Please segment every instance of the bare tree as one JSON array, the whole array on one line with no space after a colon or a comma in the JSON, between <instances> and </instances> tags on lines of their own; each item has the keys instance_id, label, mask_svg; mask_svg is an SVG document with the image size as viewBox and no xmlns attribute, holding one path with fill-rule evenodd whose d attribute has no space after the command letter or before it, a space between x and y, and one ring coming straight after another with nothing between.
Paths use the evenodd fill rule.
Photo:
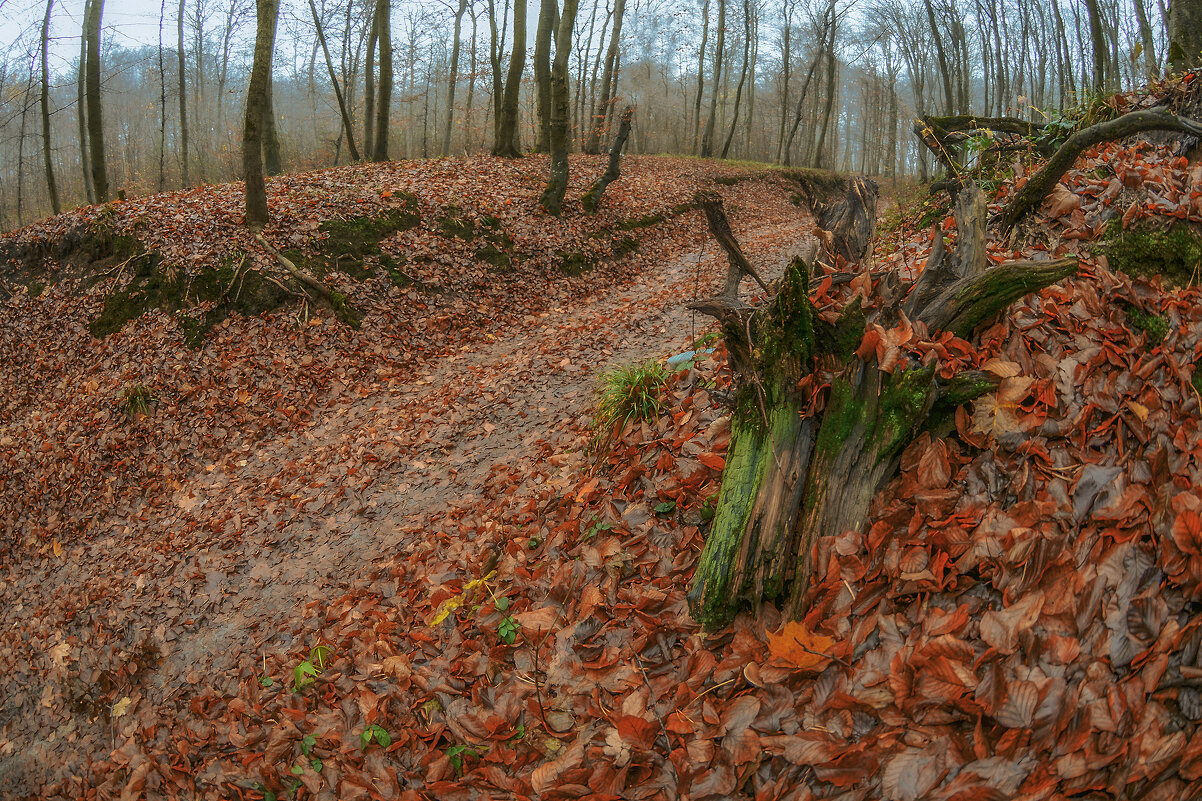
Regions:
<instances>
[{"instance_id":1,"label":"bare tree","mask_svg":"<svg viewBox=\"0 0 1202 801\"><path fill-rule=\"evenodd\" d=\"M558 216L561 211L569 176L568 158L570 103L568 80L568 64L571 47L572 34L577 11L578 0L564 0L555 43L555 55L551 68L552 108L550 136L551 164L547 185L541 198L541 204L549 213Z\"/></svg>"},{"instance_id":2,"label":"bare tree","mask_svg":"<svg viewBox=\"0 0 1202 801\"><path fill-rule=\"evenodd\" d=\"M391 9L390 0L378 0L376 8L376 18L378 34L379 60L378 97L376 105L375 138L373 144L372 157L374 161L388 161L389 121L392 100L393 78L392 48L390 23Z\"/></svg>"},{"instance_id":3,"label":"bare tree","mask_svg":"<svg viewBox=\"0 0 1202 801\"><path fill-rule=\"evenodd\" d=\"M189 183L189 156L188 152L189 136L185 81L184 24L185 0L180 0L177 19L178 38L177 45L179 96L182 182L186 187Z\"/></svg>"},{"instance_id":4,"label":"bare tree","mask_svg":"<svg viewBox=\"0 0 1202 801\"><path fill-rule=\"evenodd\" d=\"M495 97L496 115L495 139L492 151L494 155L509 157L521 157L520 134L518 127L519 97L521 78L525 62L526 18L526 4L521 0L517 0L513 5L513 41L508 72L500 89L500 93Z\"/></svg>"},{"instance_id":5,"label":"bare tree","mask_svg":"<svg viewBox=\"0 0 1202 801\"><path fill-rule=\"evenodd\" d=\"M263 126L268 101L278 10L278 0L257 0L257 22L253 64L247 93L242 152L243 171L246 185L246 225L253 230L261 230L269 220L263 165Z\"/></svg>"},{"instance_id":6,"label":"bare tree","mask_svg":"<svg viewBox=\"0 0 1202 801\"><path fill-rule=\"evenodd\" d=\"M52 206L53 213L57 215L62 212L53 167L53 160L51 140L49 103L49 78L48 55L49 31L53 0L47 0L45 13L41 30L40 52L41 56L41 93L40 98L42 129L44 164L47 187Z\"/></svg>"},{"instance_id":7,"label":"bare tree","mask_svg":"<svg viewBox=\"0 0 1202 801\"><path fill-rule=\"evenodd\" d=\"M459 79L459 66L461 42L462 18L468 7L469 0L459 0L459 4L454 17L454 28L448 90L445 128L441 150L442 155L448 155L450 151L455 109L455 100L456 90Z\"/></svg>"},{"instance_id":8,"label":"bare tree","mask_svg":"<svg viewBox=\"0 0 1202 801\"><path fill-rule=\"evenodd\" d=\"M100 93L100 34L104 0L88 0L84 23L87 46L86 71L86 94L88 139L90 150L91 175L97 203L107 201L110 197L105 158L104 137Z\"/></svg>"}]
</instances>

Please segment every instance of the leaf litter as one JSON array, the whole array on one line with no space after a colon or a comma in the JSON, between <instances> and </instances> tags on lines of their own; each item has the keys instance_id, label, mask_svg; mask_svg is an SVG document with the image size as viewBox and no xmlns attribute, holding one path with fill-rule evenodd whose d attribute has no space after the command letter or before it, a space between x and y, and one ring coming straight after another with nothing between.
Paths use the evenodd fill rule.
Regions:
<instances>
[{"instance_id":1,"label":"leaf litter","mask_svg":"<svg viewBox=\"0 0 1202 801\"><path fill-rule=\"evenodd\" d=\"M649 261L601 288L486 329L496 339L449 344L386 378L361 369L329 372L310 421L247 440L233 436L191 475L170 471L134 499L118 484L96 528L52 526L49 509L30 532L63 541L64 560L27 550L5 577L5 707L0 759L63 759L60 773L27 778L44 797L262 797L266 792L323 798L794 798L971 799L1101 797L1187 798L1202 794L1202 622L1202 511L1198 393L1191 378L1202 343L1200 291L1114 274L1091 247L1103 228L1106 189L1090 194L1098 165L1125 165L1160 187L1139 213L1190 217L1199 189L1170 192L1189 171L1159 148L1106 145L1089 152L1062 184L1081 204L1053 198L1014 243L990 242L994 258L1081 255L1081 274L1018 303L967 341L907 326L869 333L860 349L889 364L937 359L943 376L974 366L1002 379L1000 390L954 413L954 435L925 434L905 451L899 475L876 496L869 528L820 537L807 618L787 625L770 605L710 635L691 624L684 597L715 499L731 426L720 399L731 386L722 349L673 375L659 417L626 425L600 460L587 458L589 380L609 360L692 348L680 308L695 290L690 264ZM809 227L770 176L728 195L734 228L760 263L781 263ZM301 347L334 349L345 360L380 336L247 319L224 346L283 359ZM833 311L889 271L919 270L931 241L923 232L842 288L819 285L815 302ZM71 682L126 708L119 721L67 708ZM330 648L325 668L298 694L282 680L319 644ZM1156 345L1128 323L1125 303L1166 318L1169 333ZM62 423L47 407L9 437L23 446ZM200 415L137 441L148 454L203 421ZM232 393L255 386L229 358L211 368ZM121 369L94 357L69 375L116 382ZM161 321L139 323L138 339L175 356ZM704 246L703 224L692 215L674 245ZM702 285L716 286L723 269L710 251L700 262ZM54 576L72 570L73 595L53 598ZM100 443L120 430L109 418L89 421ZM57 459L29 460L49 486ZM109 458L104 487L129 468ZM498 634L505 618L519 623L512 644ZM991 203L995 211L1014 188L1005 181ZM292 392L301 370L273 387ZM5 313L30 316L19 297ZM204 637L209 649L173 644Z\"/></svg>"}]
</instances>

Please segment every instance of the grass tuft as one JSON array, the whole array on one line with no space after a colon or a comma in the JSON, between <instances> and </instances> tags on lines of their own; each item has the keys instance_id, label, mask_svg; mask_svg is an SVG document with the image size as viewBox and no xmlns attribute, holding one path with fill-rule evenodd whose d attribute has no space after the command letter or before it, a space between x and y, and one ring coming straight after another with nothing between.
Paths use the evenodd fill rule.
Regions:
<instances>
[{"instance_id":1,"label":"grass tuft","mask_svg":"<svg viewBox=\"0 0 1202 801\"><path fill-rule=\"evenodd\" d=\"M157 396L151 388L139 382L127 386L118 405L128 416L135 419L149 416L154 404L157 400Z\"/></svg>"},{"instance_id":2,"label":"grass tuft","mask_svg":"<svg viewBox=\"0 0 1202 801\"><path fill-rule=\"evenodd\" d=\"M623 366L604 373L600 376L597 407L592 425L593 433L592 445L594 452L603 452L630 422L654 419L666 407L660 397L672 374L667 367L653 360L636 364Z\"/></svg>"}]
</instances>

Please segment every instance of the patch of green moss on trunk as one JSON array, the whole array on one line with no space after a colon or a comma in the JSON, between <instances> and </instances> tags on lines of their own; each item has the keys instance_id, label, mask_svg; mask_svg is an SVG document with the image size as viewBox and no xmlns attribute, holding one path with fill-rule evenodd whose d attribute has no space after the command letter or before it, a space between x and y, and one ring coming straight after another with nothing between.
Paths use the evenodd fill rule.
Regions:
<instances>
[{"instance_id":1,"label":"patch of green moss on trunk","mask_svg":"<svg viewBox=\"0 0 1202 801\"><path fill-rule=\"evenodd\" d=\"M1183 286L1202 273L1202 237L1184 224L1177 224L1164 231L1135 228L1124 230L1120 222L1115 221L1108 227L1103 241L1094 247L1095 253L1106 256L1111 269L1136 277L1160 276L1170 285Z\"/></svg>"}]
</instances>

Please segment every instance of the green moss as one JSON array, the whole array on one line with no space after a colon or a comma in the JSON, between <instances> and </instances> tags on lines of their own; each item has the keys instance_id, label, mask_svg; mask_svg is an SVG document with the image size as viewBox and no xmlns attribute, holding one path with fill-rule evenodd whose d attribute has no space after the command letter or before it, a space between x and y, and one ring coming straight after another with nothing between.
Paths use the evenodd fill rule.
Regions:
<instances>
[{"instance_id":1,"label":"green moss","mask_svg":"<svg viewBox=\"0 0 1202 801\"><path fill-rule=\"evenodd\" d=\"M40 297L43 293L46 287L45 283L36 280L28 283L27 290L30 298L35 298Z\"/></svg>"},{"instance_id":2,"label":"green moss","mask_svg":"<svg viewBox=\"0 0 1202 801\"><path fill-rule=\"evenodd\" d=\"M590 259L583 253L579 251L573 251L569 252L561 251L557 251L557 255L560 259L560 268L563 273L573 277L577 277L592 270L594 266Z\"/></svg>"},{"instance_id":3,"label":"green moss","mask_svg":"<svg viewBox=\"0 0 1202 801\"><path fill-rule=\"evenodd\" d=\"M1196 392L1202 395L1202 364L1196 363L1192 367L1191 384Z\"/></svg>"},{"instance_id":4,"label":"green moss","mask_svg":"<svg viewBox=\"0 0 1202 801\"><path fill-rule=\"evenodd\" d=\"M832 380L830 393L815 444L814 459L828 459L833 457L848 439L856 428L863 423L864 409L863 401L857 397L855 390L848 379L843 376L837 376Z\"/></svg>"},{"instance_id":5,"label":"green moss","mask_svg":"<svg viewBox=\"0 0 1202 801\"><path fill-rule=\"evenodd\" d=\"M621 257L639 250L639 244L638 240L630 236L626 236L613 244L613 252L616 257Z\"/></svg>"},{"instance_id":6,"label":"green moss","mask_svg":"<svg viewBox=\"0 0 1202 801\"><path fill-rule=\"evenodd\" d=\"M987 272L973 284L962 291L957 300L959 311L945 327L958 337L967 338L978 325L998 314L1016 300L1032 292L1039 290L1075 273L1077 269L1076 263L1059 267L1032 267L1018 263L1012 263L999 266Z\"/></svg>"},{"instance_id":7,"label":"green moss","mask_svg":"<svg viewBox=\"0 0 1202 801\"><path fill-rule=\"evenodd\" d=\"M713 180L715 184L726 186L734 186L750 179L752 177L748 175L739 175L735 176L722 176L714 178Z\"/></svg>"},{"instance_id":8,"label":"green moss","mask_svg":"<svg viewBox=\"0 0 1202 801\"><path fill-rule=\"evenodd\" d=\"M1127 308L1127 322L1135 329L1144 332L1147 344L1154 347L1162 342L1169 332L1169 320L1161 315L1148 312L1133 306Z\"/></svg>"},{"instance_id":9,"label":"green moss","mask_svg":"<svg viewBox=\"0 0 1202 801\"><path fill-rule=\"evenodd\" d=\"M321 279L333 271L341 272L360 280L370 277L373 271L367 259L380 253L380 243L401 231L408 230L421 223L416 197L404 193L393 196L400 198L400 205L380 215L325 220L318 229L326 236L305 250L289 250L283 254L301 269Z\"/></svg>"},{"instance_id":10,"label":"green moss","mask_svg":"<svg viewBox=\"0 0 1202 801\"><path fill-rule=\"evenodd\" d=\"M877 416L871 438L879 444L878 460L888 459L902 446L909 441L926 416L935 390L934 377L936 366L933 362L930 366L908 369L885 377L879 396Z\"/></svg>"},{"instance_id":11,"label":"green moss","mask_svg":"<svg viewBox=\"0 0 1202 801\"><path fill-rule=\"evenodd\" d=\"M475 252L475 258L489 264L498 272L507 272L511 270L512 266L512 257L494 244L490 242Z\"/></svg>"},{"instance_id":12,"label":"green moss","mask_svg":"<svg viewBox=\"0 0 1202 801\"><path fill-rule=\"evenodd\" d=\"M358 329L361 325L361 316L357 309L353 306L345 295L336 291L331 291L329 299L332 307L337 317L352 328Z\"/></svg>"},{"instance_id":13,"label":"green moss","mask_svg":"<svg viewBox=\"0 0 1202 801\"><path fill-rule=\"evenodd\" d=\"M770 395L774 398L794 385L814 354L815 336L815 312L809 297L809 268L801 258L795 258L788 266L777 293L772 302L770 321L761 328L758 362Z\"/></svg>"},{"instance_id":14,"label":"green moss","mask_svg":"<svg viewBox=\"0 0 1202 801\"><path fill-rule=\"evenodd\" d=\"M445 208L446 213L440 225L441 232L448 237L459 238L467 242L473 241L477 235L476 228L472 222L463 218L458 207L450 205Z\"/></svg>"},{"instance_id":15,"label":"green moss","mask_svg":"<svg viewBox=\"0 0 1202 801\"><path fill-rule=\"evenodd\" d=\"M662 222L666 219L664 214L651 214L636 219L620 222L617 226L619 230L626 231L649 227L653 226Z\"/></svg>"},{"instance_id":16,"label":"green moss","mask_svg":"<svg viewBox=\"0 0 1202 801\"><path fill-rule=\"evenodd\" d=\"M1161 276L1170 285L1182 286L1197 278L1202 269L1202 238L1183 224L1178 224L1165 231L1133 229L1124 230L1117 220L1109 226L1103 241L1095 247L1095 252L1105 256L1111 268L1136 277Z\"/></svg>"}]
</instances>

